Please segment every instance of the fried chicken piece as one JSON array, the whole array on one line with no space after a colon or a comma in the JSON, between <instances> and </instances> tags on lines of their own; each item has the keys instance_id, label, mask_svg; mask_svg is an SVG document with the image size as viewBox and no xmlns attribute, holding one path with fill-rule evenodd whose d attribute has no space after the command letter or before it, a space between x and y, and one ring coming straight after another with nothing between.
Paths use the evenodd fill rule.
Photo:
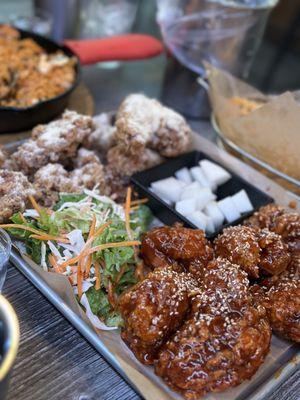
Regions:
<instances>
[{"instance_id":1,"label":"fried chicken piece","mask_svg":"<svg viewBox=\"0 0 300 400\"><path fill-rule=\"evenodd\" d=\"M53 206L59 199L59 192L73 193L80 192L82 187L77 186L70 178L68 173L61 164L48 164L41 168L35 173L33 182L36 190L37 196L39 203L47 207Z\"/></svg>"},{"instance_id":2,"label":"fried chicken piece","mask_svg":"<svg viewBox=\"0 0 300 400\"><path fill-rule=\"evenodd\" d=\"M157 269L152 272L142 281L123 294L120 299L119 308L125 323L125 327L121 334L122 338L131 349L139 360L145 364L153 364L159 350L168 338L181 324L185 317L189 307L189 292L195 289L195 284L188 275L175 272L170 266L169 268Z\"/></svg>"},{"instance_id":3,"label":"fried chicken piece","mask_svg":"<svg viewBox=\"0 0 300 400\"><path fill-rule=\"evenodd\" d=\"M45 125L38 125L32 132L32 139L22 144L12 156L12 158L23 172L30 176L40 168L50 163L55 163L59 162L65 165L69 162L71 158L75 156L78 147L84 139L92 130L92 120L90 117L81 115L73 111L65 111L62 118Z\"/></svg>"},{"instance_id":4,"label":"fried chicken piece","mask_svg":"<svg viewBox=\"0 0 300 400\"><path fill-rule=\"evenodd\" d=\"M92 189L98 187L101 194L110 195L110 189L106 185L103 165L99 162L90 162L80 167L82 168L77 168L73 170L70 174L70 178L73 183L75 187L79 187L88 189Z\"/></svg>"},{"instance_id":5,"label":"fried chicken piece","mask_svg":"<svg viewBox=\"0 0 300 400\"><path fill-rule=\"evenodd\" d=\"M163 157L174 157L186 151L189 144L191 130L184 118L174 111L164 106L156 100L148 98L141 94L133 94L126 97L122 103L117 113L115 126L117 127L116 138L127 152L137 155L146 147L148 147L159 152Z\"/></svg>"},{"instance_id":6,"label":"fried chicken piece","mask_svg":"<svg viewBox=\"0 0 300 400\"><path fill-rule=\"evenodd\" d=\"M75 168L80 168L87 164L92 163L100 163L100 159L96 153L95 151L90 150L83 147L82 147L78 150L77 154L76 159L75 157L74 164Z\"/></svg>"},{"instance_id":7,"label":"fried chicken piece","mask_svg":"<svg viewBox=\"0 0 300 400\"><path fill-rule=\"evenodd\" d=\"M159 358L156 364L155 372L165 380L168 385L182 394L188 399L197 399L209 392L219 392L239 384L246 379L250 379L255 373L264 360L270 348L271 331L266 316L265 309L261 306L256 306L248 290L248 281L246 273L228 261L218 258L208 265L204 274L201 293L193 299L192 311L190 316L179 330L168 341L159 354Z\"/></svg>"},{"instance_id":8,"label":"fried chicken piece","mask_svg":"<svg viewBox=\"0 0 300 400\"><path fill-rule=\"evenodd\" d=\"M107 157L107 168L112 171L115 176L130 176L136 172L141 171L154 166L161 164L163 161L159 154L152 150L148 149L141 149L140 153L135 155L130 154L125 152L123 147L118 145L108 150Z\"/></svg>"},{"instance_id":9,"label":"fried chicken piece","mask_svg":"<svg viewBox=\"0 0 300 400\"><path fill-rule=\"evenodd\" d=\"M107 113L102 113L93 117L94 129L89 136L88 135L84 141L84 146L90 149L96 150L100 152L106 152L110 148L116 144L115 142L116 128L113 124L112 115Z\"/></svg>"},{"instance_id":10,"label":"fried chicken piece","mask_svg":"<svg viewBox=\"0 0 300 400\"><path fill-rule=\"evenodd\" d=\"M203 269L213 257L213 251L211 246L205 237L205 233L201 230L195 230L176 225L172 227L166 226L155 228L144 235L141 247L141 253L146 264L154 268L159 268L165 265L172 265L180 270L186 269L193 274L196 278L201 279Z\"/></svg>"},{"instance_id":11,"label":"fried chicken piece","mask_svg":"<svg viewBox=\"0 0 300 400\"><path fill-rule=\"evenodd\" d=\"M297 213L288 211L283 207L272 204L260 208L260 210L256 212L248 219L245 222L246 225L255 226L262 228L267 228L271 231L281 236L284 242L289 246L289 250L296 256L300 257L300 215Z\"/></svg>"},{"instance_id":12,"label":"fried chicken piece","mask_svg":"<svg viewBox=\"0 0 300 400\"><path fill-rule=\"evenodd\" d=\"M251 290L260 304L261 304L266 308L268 317L271 327L275 334L286 339L300 343L300 264L296 262L292 262L289 266L289 268L279 275L268 278L262 281L261 285L252 285Z\"/></svg>"},{"instance_id":13,"label":"fried chicken piece","mask_svg":"<svg viewBox=\"0 0 300 400\"><path fill-rule=\"evenodd\" d=\"M20 172L9 171L0 169L0 222L2 223L9 219L13 214L17 212L21 212L25 209L29 195L35 196L35 189L28 180L27 177Z\"/></svg>"},{"instance_id":14,"label":"fried chicken piece","mask_svg":"<svg viewBox=\"0 0 300 400\"><path fill-rule=\"evenodd\" d=\"M266 229L262 231L260 229L246 226L235 226L224 229L222 233L215 239L214 244L216 255L228 259L229 261L238 265L246 272L250 278L259 278L260 274L277 274L286 269L290 261L290 255L286 246L278 235L270 232Z\"/></svg>"}]
</instances>

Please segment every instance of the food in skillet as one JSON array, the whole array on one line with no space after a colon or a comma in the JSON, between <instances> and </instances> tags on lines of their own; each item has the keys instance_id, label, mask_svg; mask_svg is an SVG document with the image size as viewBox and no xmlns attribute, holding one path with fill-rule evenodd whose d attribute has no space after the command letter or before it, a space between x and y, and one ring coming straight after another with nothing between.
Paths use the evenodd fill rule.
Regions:
<instances>
[{"instance_id":1,"label":"food in skillet","mask_svg":"<svg viewBox=\"0 0 300 400\"><path fill-rule=\"evenodd\" d=\"M246 379L250 379L261 365L269 351L271 332L266 316L265 309L260 306L256 307L248 290L249 284L246 273L237 266L221 258L218 258L207 265L200 288L201 293L193 299L191 314L180 329L170 338L160 353L155 369L156 373L160 376L174 389L180 392L188 399L197 399L209 392L219 392L239 384Z\"/></svg>"},{"instance_id":2,"label":"food in skillet","mask_svg":"<svg viewBox=\"0 0 300 400\"><path fill-rule=\"evenodd\" d=\"M136 201L131 202L130 188L125 207L117 204L107 196L101 196L97 190L86 190L80 194L61 194L60 199L53 208L44 208L38 205L33 197L29 197L34 208L28 208L23 212L17 212L11 217L12 223L0 225L3 228L8 229L10 234L23 241L26 246L26 253L39 265L46 271L62 274L68 278L80 303L85 309L88 317L96 328L103 329L120 326L123 322L116 306L118 297L128 288L138 282L142 277L141 262L139 258L136 246L140 244L139 238L147 228L152 218L150 210L145 206Z\"/></svg>"},{"instance_id":3,"label":"food in skillet","mask_svg":"<svg viewBox=\"0 0 300 400\"><path fill-rule=\"evenodd\" d=\"M229 261L238 265L247 273L250 278L258 278L262 275L275 275L285 270L292 259L288 250L288 246L283 242L282 238L278 235L265 229L261 229L238 225L240 226L228 227L214 240L215 255L228 259Z\"/></svg>"},{"instance_id":4,"label":"food in skillet","mask_svg":"<svg viewBox=\"0 0 300 400\"><path fill-rule=\"evenodd\" d=\"M10 26L0 24L0 106L22 108L33 106L39 102L53 98L63 93L73 84L75 77L75 71L74 67L76 60L68 57L62 52L58 51L54 53L49 54L32 39L28 38L21 38L19 32Z\"/></svg>"},{"instance_id":5,"label":"food in skillet","mask_svg":"<svg viewBox=\"0 0 300 400\"><path fill-rule=\"evenodd\" d=\"M176 272L171 266L167 265L163 268L157 268L152 272L142 281L128 291L124 293L120 299L119 306L125 325L121 335L123 339L142 363L147 364L152 364L157 357L158 351L170 336L181 325L185 318L190 305L189 295L196 289L196 284L193 280L190 275L178 272Z\"/></svg>"}]
</instances>

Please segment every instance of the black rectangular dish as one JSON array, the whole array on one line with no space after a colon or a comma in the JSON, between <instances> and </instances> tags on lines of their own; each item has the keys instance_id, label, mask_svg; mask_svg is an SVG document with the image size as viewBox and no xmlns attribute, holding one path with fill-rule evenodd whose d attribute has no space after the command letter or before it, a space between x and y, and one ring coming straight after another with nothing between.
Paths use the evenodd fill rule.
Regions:
<instances>
[{"instance_id":1,"label":"black rectangular dish","mask_svg":"<svg viewBox=\"0 0 300 400\"><path fill-rule=\"evenodd\" d=\"M148 204L157 218L167 225L171 225L177 222L182 222L184 226L191 227L196 229L197 227L182 215L176 211L174 207L168 204L150 190L149 189L152 182L173 176L176 171L184 167L190 168L196 166L200 160L207 159L224 168L232 175L231 179L218 187L216 193L218 201L243 189L246 191L255 210L245 213L233 223L226 223L212 234L205 234L209 238L213 238L223 229L228 226L239 224L262 206L274 202L273 198L255 187L237 174L213 160L205 153L198 151L193 151L169 160L163 164L157 166L135 174L131 177L131 181L134 185L139 195L150 199Z\"/></svg>"}]
</instances>

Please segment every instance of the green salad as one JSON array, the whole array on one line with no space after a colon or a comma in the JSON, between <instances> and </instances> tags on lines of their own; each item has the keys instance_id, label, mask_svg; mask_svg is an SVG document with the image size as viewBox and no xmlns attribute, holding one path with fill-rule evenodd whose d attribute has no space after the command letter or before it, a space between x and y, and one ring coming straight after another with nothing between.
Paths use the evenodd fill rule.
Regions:
<instances>
[{"instance_id":1,"label":"green salad","mask_svg":"<svg viewBox=\"0 0 300 400\"><path fill-rule=\"evenodd\" d=\"M150 209L138 200L131 202L131 190L129 188L124 206L117 204L107 196L100 196L98 192L86 190L81 194L61 194L60 199L51 209L42 208L31 198L33 208L13 215L11 224L1 224L3 228L8 229L11 234L25 243L27 254L46 271L58 273L66 276L72 285L78 300L84 308L88 317L97 329L107 329L122 326L122 319L116 307L118 297L129 287L138 282L142 275L142 263L138 255L138 247L142 233L146 231L152 219Z\"/></svg>"}]
</instances>

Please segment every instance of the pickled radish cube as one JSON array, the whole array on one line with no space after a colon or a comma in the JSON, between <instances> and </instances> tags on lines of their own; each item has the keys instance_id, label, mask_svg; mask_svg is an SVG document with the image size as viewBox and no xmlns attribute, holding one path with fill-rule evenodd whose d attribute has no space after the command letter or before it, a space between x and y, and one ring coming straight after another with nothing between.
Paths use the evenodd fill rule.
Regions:
<instances>
[{"instance_id":1,"label":"pickled radish cube","mask_svg":"<svg viewBox=\"0 0 300 400\"><path fill-rule=\"evenodd\" d=\"M186 199L176 202L175 209L176 211L184 216L186 216L192 213L196 210L196 199L194 198L190 198L192 199Z\"/></svg>"},{"instance_id":2,"label":"pickled radish cube","mask_svg":"<svg viewBox=\"0 0 300 400\"><path fill-rule=\"evenodd\" d=\"M208 180L212 182L216 185L218 186L223 184L228 181L231 177L230 173L226 170L220 166L208 160L201 160L199 163L202 169L204 174Z\"/></svg>"},{"instance_id":3,"label":"pickled radish cube","mask_svg":"<svg viewBox=\"0 0 300 400\"><path fill-rule=\"evenodd\" d=\"M185 186L181 194L180 199L181 200L193 198L196 198L198 193L200 189L201 191L201 185L199 184L200 183L196 181L192 183Z\"/></svg>"},{"instance_id":4,"label":"pickled radish cube","mask_svg":"<svg viewBox=\"0 0 300 400\"><path fill-rule=\"evenodd\" d=\"M192 213L185 217L189 220L189 221L195 225L198 229L201 229L205 231L207 224L207 217L202 212L197 210L198 211L196 211Z\"/></svg>"},{"instance_id":5,"label":"pickled radish cube","mask_svg":"<svg viewBox=\"0 0 300 400\"><path fill-rule=\"evenodd\" d=\"M211 217L205 215L206 217L206 232L211 233L211 234L215 232L215 229L213 221Z\"/></svg>"},{"instance_id":6,"label":"pickled radish cube","mask_svg":"<svg viewBox=\"0 0 300 400\"><path fill-rule=\"evenodd\" d=\"M227 197L223 199L218 202L218 205L221 211L224 215L226 219L230 224L240 218L241 214L240 213L237 209L235 205L235 204L230 196Z\"/></svg>"},{"instance_id":7,"label":"pickled radish cube","mask_svg":"<svg viewBox=\"0 0 300 400\"><path fill-rule=\"evenodd\" d=\"M208 187L215 191L216 187L213 182L209 181L202 170L201 167L197 166L190 168L190 172L195 181L199 182L199 184L203 187Z\"/></svg>"},{"instance_id":8,"label":"pickled radish cube","mask_svg":"<svg viewBox=\"0 0 300 400\"><path fill-rule=\"evenodd\" d=\"M173 203L177 202L180 198L181 193L183 189L186 185L184 182L178 180L173 177L168 177L170 178L163 179L152 183L151 185L152 191L158 195L158 196L163 198Z\"/></svg>"},{"instance_id":9,"label":"pickled radish cube","mask_svg":"<svg viewBox=\"0 0 300 400\"><path fill-rule=\"evenodd\" d=\"M198 190L196 199L197 203L197 210L201 210L200 211L210 202L216 199L216 195L213 193L212 192L210 188L200 188L202 189Z\"/></svg>"},{"instance_id":10,"label":"pickled radish cube","mask_svg":"<svg viewBox=\"0 0 300 400\"><path fill-rule=\"evenodd\" d=\"M149 191L155 194L163 201L169 205L172 205L172 202L164 198L163 198L162 194L158 191L156 190L155 192L151 187L147 188L149 189Z\"/></svg>"},{"instance_id":11,"label":"pickled radish cube","mask_svg":"<svg viewBox=\"0 0 300 400\"><path fill-rule=\"evenodd\" d=\"M204 209L204 213L212 219L215 229L218 229L223 223L225 218L223 214L218 206L217 202L213 201L206 205Z\"/></svg>"},{"instance_id":12,"label":"pickled radish cube","mask_svg":"<svg viewBox=\"0 0 300 400\"><path fill-rule=\"evenodd\" d=\"M175 174L174 174L177 179L184 182L188 184L191 183L192 183L192 177L188 168L184 167L175 172Z\"/></svg>"},{"instance_id":13,"label":"pickled radish cube","mask_svg":"<svg viewBox=\"0 0 300 400\"><path fill-rule=\"evenodd\" d=\"M245 190L241 190L231 197L237 209L240 213L244 213L249 212L254 210L253 206Z\"/></svg>"}]
</instances>

